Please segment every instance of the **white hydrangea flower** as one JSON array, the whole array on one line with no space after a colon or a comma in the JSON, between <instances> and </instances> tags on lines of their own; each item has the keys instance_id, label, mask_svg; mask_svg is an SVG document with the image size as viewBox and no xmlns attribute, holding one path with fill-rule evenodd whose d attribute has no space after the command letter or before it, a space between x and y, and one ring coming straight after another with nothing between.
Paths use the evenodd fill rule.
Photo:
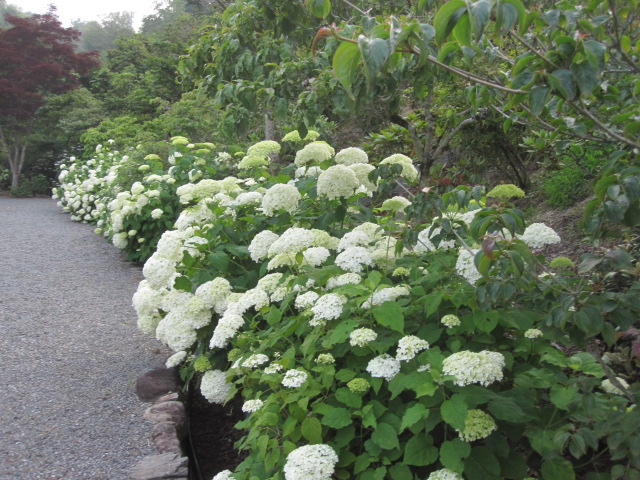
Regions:
<instances>
[{"instance_id":1,"label":"white hydrangea flower","mask_svg":"<svg viewBox=\"0 0 640 480\"><path fill-rule=\"evenodd\" d=\"M310 163L319 163L329 159L333 156L333 149L327 144L323 142L314 142L307 145L296 153L296 156L294 161L295 165L299 167L304 166Z\"/></svg>"},{"instance_id":2,"label":"white hydrangea flower","mask_svg":"<svg viewBox=\"0 0 640 480\"><path fill-rule=\"evenodd\" d=\"M242 407L242 411L246 413L252 413L260 409L264 404L265 403L261 400L257 399L252 399L254 400L249 400L244 403Z\"/></svg>"},{"instance_id":3,"label":"white hydrangea flower","mask_svg":"<svg viewBox=\"0 0 640 480\"><path fill-rule=\"evenodd\" d=\"M427 479L428 480L465 480L459 475L454 471L447 469L442 469L431 473Z\"/></svg>"},{"instance_id":4,"label":"white hydrangea flower","mask_svg":"<svg viewBox=\"0 0 640 480\"><path fill-rule=\"evenodd\" d=\"M332 290L348 284L357 285L362 281L362 277L356 273L347 273L334 277L328 278L325 289L328 290Z\"/></svg>"},{"instance_id":5,"label":"white hydrangea flower","mask_svg":"<svg viewBox=\"0 0 640 480\"><path fill-rule=\"evenodd\" d=\"M201 298L204 304L208 308L213 309L219 314L223 313L227 305L227 299L232 292L230 283L225 279L221 277L218 277L201 285L195 290L195 295Z\"/></svg>"},{"instance_id":6,"label":"white hydrangea flower","mask_svg":"<svg viewBox=\"0 0 640 480\"><path fill-rule=\"evenodd\" d=\"M157 208L157 209L152 210L151 215L152 218L154 219L158 219L162 217L163 213L164 213L162 209Z\"/></svg>"},{"instance_id":7,"label":"white hydrangea flower","mask_svg":"<svg viewBox=\"0 0 640 480\"><path fill-rule=\"evenodd\" d=\"M118 233L112 237L112 242L115 247L121 250L126 248L128 244L128 237L127 233L121 232L123 233Z\"/></svg>"},{"instance_id":8,"label":"white hydrangea flower","mask_svg":"<svg viewBox=\"0 0 640 480\"><path fill-rule=\"evenodd\" d=\"M401 285L402 286L387 287L382 289L375 292L363 303L361 307L365 309L369 309L373 306L377 306L382 304L388 301L395 301L398 297L410 294L410 290L407 286Z\"/></svg>"},{"instance_id":9,"label":"white hydrangea flower","mask_svg":"<svg viewBox=\"0 0 640 480\"><path fill-rule=\"evenodd\" d=\"M383 354L370 360L365 370L370 373L372 377L376 377L385 378L388 382L395 377L400 370L400 361L387 354Z\"/></svg>"},{"instance_id":10,"label":"white hydrangea flower","mask_svg":"<svg viewBox=\"0 0 640 480\"><path fill-rule=\"evenodd\" d=\"M455 353L448 357L443 361L443 374L455 376L453 381L456 385L463 386L476 383L487 386L494 382L503 379L503 369L505 365L505 360L503 355L499 353L485 350L481 352L462 351Z\"/></svg>"},{"instance_id":11,"label":"white hydrangea flower","mask_svg":"<svg viewBox=\"0 0 640 480\"><path fill-rule=\"evenodd\" d=\"M339 457L330 445L320 444L300 446L288 454L284 468L285 480L330 480L335 470L335 465L339 462Z\"/></svg>"},{"instance_id":12,"label":"white hydrangea flower","mask_svg":"<svg viewBox=\"0 0 640 480\"><path fill-rule=\"evenodd\" d=\"M316 236L313 231L302 228L294 227L288 229L278 238L272 242L268 249L268 256L273 257L279 254L295 254L313 246Z\"/></svg>"},{"instance_id":13,"label":"white hydrangea flower","mask_svg":"<svg viewBox=\"0 0 640 480\"><path fill-rule=\"evenodd\" d=\"M264 230L258 233L252 240L248 248L252 261L258 262L263 259L267 258L269 248L280 236L268 230Z\"/></svg>"},{"instance_id":14,"label":"white hydrangea flower","mask_svg":"<svg viewBox=\"0 0 640 480\"><path fill-rule=\"evenodd\" d=\"M448 328L452 328L460 325L461 323L460 319L456 315L450 314L449 314L442 317L440 322Z\"/></svg>"},{"instance_id":15,"label":"white hydrangea flower","mask_svg":"<svg viewBox=\"0 0 640 480\"><path fill-rule=\"evenodd\" d=\"M522 235L518 237L528 245L531 249L537 249L549 244L555 244L560 243L561 240L558 234L552 229L543 223L533 223L527 227Z\"/></svg>"},{"instance_id":16,"label":"white hydrangea flower","mask_svg":"<svg viewBox=\"0 0 640 480\"><path fill-rule=\"evenodd\" d=\"M367 153L363 150L359 148L354 147L350 147L341 150L335 155L335 159L336 164L349 165L358 163L363 164L368 164L368 157Z\"/></svg>"},{"instance_id":17,"label":"white hydrangea flower","mask_svg":"<svg viewBox=\"0 0 640 480\"><path fill-rule=\"evenodd\" d=\"M175 351L188 350L197 339L197 334L195 329L189 324L185 322L182 316L170 313L160 320L156 329L156 338L168 346Z\"/></svg>"},{"instance_id":18,"label":"white hydrangea flower","mask_svg":"<svg viewBox=\"0 0 640 480\"><path fill-rule=\"evenodd\" d=\"M173 281L177 274L175 268L175 263L169 259L161 257L157 250L145 263L143 270L143 274L149 285L153 288L157 290L164 288L168 288L172 286Z\"/></svg>"},{"instance_id":19,"label":"white hydrangea flower","mask_svg":"<svg viewBox=\"0 0 640 480\"><path fill-rule=\"evenodd\" d=\"M375 167L372 165L364 163L356 163L348 165L348 168L352 170L355 174L360 184L358 192L362 189L364 189L364 193L370 192L374 192L377 190L378 186L369 180L369 175L371 171L375 170Z\"/></svg>"},{"instance_id":20,"label":"white hydrangea flower","mask_svg":"<svg viewBox=\"0 0 640 480\"><path fill-rule=\"evenodd\" d=\"M269 361L269 356L262 354L253 354L242 362L242 367L250 368L253 369Z\"/></svg>"},{"instance_id":21,"label":"white hydrangea flower","mask_svg":"<svg viewBox=\"0 0 640 480\"><path fill-rule=\"evenodd\" d=\"M313 267L317 267L324 263L330 255L330 251L323 247L311 247L304 251L303 255L305 263Z\"/></svg>"},{"instance_id":22,"label":"white hydrangea flower","mask_svg":"<svg viewBox=\"0 0 640 480\"><path fill-rule=\"evenodd\" d=\"M408 157L402 154L395 154L386 158L380 162L380 165L389 164L398 164L402 166L402 171L400 175L401 177L406 178L410 182L414 182L418 179L419 174L417 170L413 165L413 161Z\"/></svg>"},{"instance_id":23,"label":"white hydrangea flower","mask_svg":"<svg viewBox=\"0 0 640 480\"><path fill-rule=\"evenodd\" d=\"M264 373L269 374L273 374L277 373L283 369L282 365L278 363L272 363L264 369Z\"/></svg>"},{"instance_id":24,"label":"white hydrangea flower","mask_svg":"<svg viewBox=\"0 0 640 480\"><path fill-rule=\"evenodd\" d=\"M376 340L377 336L376 332L368 328L360 328L351 332L350 337L350 346L358 346L362 347L371 342Z\"/></svg>"},{"instance_id":25,"label":"white hydrangea flower","mask_svg":"<svg viewBox=\"0 0 640 480\"><path fill-rule=\"evenodd\" d=\"M335 264L347 272L356 273L362 272L365 266L371 266L374 262L370 252L365 247L348 247L336 257Z\"/></svg>"},{"instance_id":26,"label":"white hydrangea flower","mask_svg":"<svg viewBox=\"0 0 640 480\"><path fill-rule=\"evenodd\" d=\"M337 251L341 252L345 250L350 247L360 246L361 247L368 247L374 240L366 232L362 231L355 231L355 230L345 234L340 240L337 247Z\"/></svg>"},{"instance_id":27,"label":"white hydrangea flower","mask_svg":"<svg viewBox=\"0 0 640 480\"><path fill-rule=\"evenodd\" d=\"M341 165L336 165L331 167L319 175L317 183L317 192L319 197L326 197L331 200L341 198L348 198L354 195L356 189L361 185L353 170Z\"/></svg>"},{"instance_id":28,"label":"white hydrangea flower","mask_svg":"<svg viewBox=\"0 0 640 480\"><path fill-rule=\"evenodd\" d=\"M464 428L462 431L456 429L461 440L465 442L470 442L484 438L485 438L498 428L493 418L488 414L481 410L473 409L468 410Z\"/></svg>"},{"instance_id":29,"label":"white hydrangea flower","mask_svg":"<svg viewBox=\"0 0 640 480\"><path fill-rule=\"evenodd\" d=\"M416 336L412 335L407 335L399 340L396 359L400 361L408 361L412 359L420 352L429 348L429 344L427 341L423 340Z\"/></svg>"},{"instance_id":30,"label":"white hydrangea flower","mask_svg":"<svg viewBox=\"0 0 640 480\"><path fill-rule=\"evenodd\" d=\"M456 244L455 240L441 240L437 248L434 244L431 239L440 234L442 230L438 227L434 228L430 234L431 228L432 227L428 226L419 233L417 243L413 250L417 253L431 252L438 250L448 250L454 248Z\"/></svg>"},{"instance_id":31,"label":"white hydrangea flower","mask_svg":"<svg viewBox=\"0 0 640 480\"><path fill-rule=\"evenodd\" d=\"M215 328L210 343L210 348L223 348L227 345L228 341L236 335L238 331L244 324L244 319L241 314L231 312L227 309Z\"/></svg>"},{"instance_id":32,"label":"white hydrangea flower","mask_svg":"<svg viewBox=\"0 0 640 480\"><path fill-rule=\"evenodd\" d=\"M251 146L247 150L247 155L267 156L272 154L276 154L280 152L281 147L279 143L275 141L271 140L264 140L266 141L261 141Z\"/></svg>"},{"instance_id":33,"label":"white hydrangea flower","mask_svg":"<svg viewBox=\"0 0 640 480\"><path fill-rule=\"evenodd\" d=\"M165 366L168 368L172 368L179 365L185 359L187 355L187 351L180 351L170 356L166 361Z\"/></svg>"},{"instance_id":34,"label":"white hydrangea flower","mask_svg":"<svg viewBox=\"0 0 640 480\"><path fill-rule=\"evenodd\" d=\"M219 404L224 404L228 395L232 388L232 384L227 382L225 372L218 370L210 370L205 372L202 378L200 389L202 394L209 402Z\"/></svg>"},{"instance_id":35,"label":"white hydrangea flower","mask_svg":"<svg viewBox=\"0 0 640 480\"><path fill-rule=\"evenodd\" d=\"M384 201L381 207L382 210L385 210L399 213L404 211L412 203L404 197L399 196L395 196L391 198Z\"/></svg>"},{"instance_id":36,"label":"white hydrangea flower","mask_svg":"<svg viewBox=\"0 0 640 480\"><path fill-rule=\"evenodd\" d=\"M293 185L285 184L276 184L267 190L262 199L261 210L268 216L273 216L278 211L283 210L291 214L293 214L298 208L298 204L301 198L301 195L297 188Z\"/></svg>"},{"instance_id":37,"label":"white hydrangea flower","mask_svg":"<svg viewBox=\"0 0 640 480\"><path fill-rule=\"evenodd\" d=\"M475 265L474 260L475 254L478 252L470 252L464 248L460 248L456 264L456 271L460 276L464 277L466 281L472 285L475 285L477 281L481 279L482 275L478 271Z\"/></svg>"},{"instance_id":38,"label":"white hydrangea flower","mask_svg":"<svg viewBox=\"0 0 640 480\"><path fill-rule=\"evenodd\" d=\"M294 175L296 179L303 177L315 177L319 175L323 171L321 167L317 166L311 166L307 167L303 166L296 169Z\"/></svg>"},{"instance_id":39,"label":"white hydrangea flower","mask_svg":"<svg viewBox=\"0 0 640 480\"><path fill-rule=\"evenodd\" d=\"M606 392L610 394L620 395L624 395L624 392L613 384L610 379L604 379L601 384L602 389ZM616 379L625 389L629 389L629 384L623 379L617 376Z\"/></svg>"},{"instance_id":40,"label":"white hydrangea flower","mask_svg":"<svg viewBox=\"0 0 640 480\"><path fill-rule=\"evenodd\" d=\"M233 480L232 473L231 471L227 470L223 470L217 474L211 479L214 480Z\"/></svg>"},{"instance_id":41,"label":"white hydrangea flower","mask_svg":"<svg viewBox=\"0 0 640 480\"><path fill-rule=\"evenodd\" d=\"M530 339L535 339L543 336L543 332L542 331L538 329L532 328L533 329L529 329L524 333L524 337Z\"/></svg>"},{"instance_id":42,"label":"white hydrangea flower","mask_svg":"<svg viewBox=\"0 0 640 480\"><path fill-rule=\"evenodd\" d=\"M312 307L320 296L317 293L312 291L308 291L297 296L294 304L297 309L302 310Z\"/></svg>"},{"instance_id":43,"label":"white hydrangea flower","mask_svg":"<svg viewBox=\"0 0 640 480\"><path fill-rule=\"evenodd\" d=\"M270 260L267 266L267 270L271 271L281 267L286 266L297 267L298 263L296 259L296 255L292 254L284 253L280 253L282 254L278 254Z\"/></svg>"},{"instance_id":44,"label":"white hydrangea flower","mask_svg":"<svg viewBox=\"0 0 640 480\"><path fill-rule=\"evenodd\" d=\"M311 310L314 315L313 318L310 322L310 325L315 326L322 325L327 320L333 320L339 318L342 313L343 307L347 300L344 296L337 294L332 293L320 296Z\"/></svg>"},{"instance_id":45,"label":"white hydrangea flower","mask_svg":"<svg viewBox=\"0 0 640 480\"><path fill-rule=\"evenodd\" d=\"M306 372L301 370L293 369L286 372L282 380L281 384L286 387L291 388L297 388L301 386L306 380L308 376Z\"/></svg>"}]
</instances>

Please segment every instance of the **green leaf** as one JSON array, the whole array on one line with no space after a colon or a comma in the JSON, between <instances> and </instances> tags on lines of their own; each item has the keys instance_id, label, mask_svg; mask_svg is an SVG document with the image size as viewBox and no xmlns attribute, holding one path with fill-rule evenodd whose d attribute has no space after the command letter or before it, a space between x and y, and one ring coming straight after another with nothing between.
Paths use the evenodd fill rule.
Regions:
<instances>
[{"instance_id":1,"label":"green leaf","mask_svg":"<svg viewBox=\"0 0 640 480\"><path fill-rule=\"evenodd\" d=\"M442 45L450 34L460 18L466 13L466 2L463 0L451 0L443 5L436 14L434 18L434 26L436 33L435 37L437 45Z\"/></svg>"},{"instance_id":2,"label":"green leaf","mask_svg":"<svg viewBox=\"0 0 640 480\"><path fill-rule=\"evenodd\" d=\"M362 397L355 393L351 392L348 388L342 387L337 390L335 395L337 400L346 405L353 408L360 408L362 405Z\"/></svg>"},{"instance_id":3,"label":"green leaf","mask_svg":"<svg viewBox=\"0 0 640 480\"><path fill-rule=\"evenodd\" d=\"M500 478L500 463L492 451L489 448L482 446L472 448L471 454L464 462L464 466L465 478L469 480L492 480Z\"/></svg>"},{"instance_id":4,"label":"green leaf","mask_svg":"<svg viewBox=\"0 0 640 480\"><path fill-rule=\"evenodd\" d=\"M541 469L544 480L575 480L575 473L570 462L560 457L557 457L552 460L544 462Z\"/></svg>"},{"instance_id":5,"label":"green leaf","mask_svg":"<svg viewBox=\"0 0 640 480\"><path fill-rule=\"evenodd\" d=\"M400 434L407 428L412 426L420 420L425 419L429 416L429 410L423 405L418 403L407 409L402 418L400 429Z\"/></svg>"},{"instance_id":6,"label":"green leaf","mask_svg":"<svg viewBox=\"0 0 640 480\"><path fill-rule=\"evenodd\" d=\"M603 44L598 42L594 40L589 40L583 43L584 47L584 51L586 56L589 63L595 71L599 76L604 69L605 63L605 58L606 48Z\"/></svg>"},{"instance_id":7,"label":"green leaf","mask_svg":"<svg viewBox=\"0 0 640 480\"><path fill-rule=\"evenodd\" d=\"M404 317L402 307L394 302L386 302L381 305L372 308L372 312L377 322L383 326L387 327L400 333L404 333Z\"/></svg>"},{"instance_id":8,"label":"green leaf","mask_svg":"<svg viewBox=\"0 0 640 480\"><path fill-rule=\"evenodd\" d=\"M569 70L563 69L559 69L548 75L548 81L551 87L559 93L565 100L571 100L576 97L577 89L576 82L573 73Z\"/></svg>"},{"instance_id":9,"label":"green leaf","mask_svg":"<svg viewBox=\"0 0 640 480\"><path fill-rule=\"evenodd\" d=\"M575 401L579 399L578 391L579 391L578 387L570 386L554 385L550 391L550 399L553 404L558 408L563 410L567 410L570 404Z\"/></svg>"},{"instance_id":10,"label":"green leaf","mask_svg":"<svg viewBox=\"0 0 640 480\"><path fill-rule=\"evenodd\" d=\"M325 415L324 415L321 422L322 424L332 428L338 429L352 424L352 420L350 412L344 408L333 408Z\"/></svg>"},{"instance_id":11,"label":"green leaf","mask_svg":"<svg viewBox=\"0 0 640 480\"><path fill-rule=\"evenodd\" d=\"M399 447L399 443L397 433L395 429L391 425L387 423L379 423L376 428L371 437L374 443L380 447L387 450L393 449Z\"/></svg>"},{"instance_id":12,"label":"green leaf","mask_svg":"<svg viewBox=\"0 0 640 480\"><path fill-rule=\"evenodd\" d=\"M440 448L440 455L439 457L440 461L445 468L456 471L462 471L464 467L463 460L469 456L471 449L470 444L459 439L458 437L453 440L443 442Z\"/></svg>"},{"instance_id":13,"label":"green leaf","mask_svg":"<svg viewBox=\"0 0 640 480\"><path fill-rule=\"evenodd\" d=\"M407 442L404 448L404 454L403 463L407 465L420 466L425 466L434 463L438 458L438 450L432 445L433 441L431 437L423 432L410 438Z\"/></svg>"},{"instance_id":14,"label":"green leaf","mask_svg":"<svg viewBox=\"0 0 640 480\"><path fill-rule=\"evenodd\" d=\"M368 38L361 35L358 39L358 44L363 62L368 85L372 86L375 75L380 71L387 60L390 54L388 41L380 38Z\"/></svg>"},{"instance_id":15,"label":"green leaf","mask_svg":"<svg viewBox=\"0 0 640 480\"><path fill-rule=\"evenodd\" d=\"M302 423L301 428L301 432L303 437L311 444L315 444L322 443L322 427L320 421L315 417L307 417Z\"/></svg>"},{"instance_id":16,"label":"green leaf","mask_svg":"<svg viewBox=\"0 0 640 480\"><path fill-rule=\"evenodd\" d=\"M533 419L533 417L525 413L519 405L511 398L504 397L500 396L495 398L489 402L488 409L493 416L498 419L513 423L523 423L529 420Z\"/></svg>"},{"instance_id":17,"label":"green leaf","mask_svg":"<svg viewBox=\"0 0 640 480\"><path fill-rule=\"evenodd\" d=\"M209 254L207 258L208 262L217 270L222 273L227 272L229 263L228 257L225 253L221 252L214 252Z\"/></svg>"},{"instance_id":18,"label":"green leaf","mask_svg":"<svg viewBox=\"0 0 640 480\"><path fill-rule=\"evenodd\" d=\"M333 60L333 71L337 78L347 91L349 95L353 98L351 91L351 85L352 85L356 75L358 66L362 57L358 45L348 42L344 42L339 46L334 55Z\"/></svg>"},{"instance_id":19,"label":"green leaf","mask_svg":"<svg viewBox=\"0 0 640 480\"><path fill-rule=\"evenodd\" d=\"M175 279L174 284L174 289L181 290L187 292L191 292L192 285L190 280L186 277L184 276L180 276Z\"/></svg>"},{"instance_id":20,"label":"green leaf","mask_svg":"<svg viewBox=\"0 0 640 480\"><path fill-rule=\"evenodd\" d=\"M330 0L306 0L306 4L311 13L318 18L326 18L329 13L330 13L331 9L331 4Z\"/></svg>"},{"instance_id":21,"label":"green leaf","mask_svg":"<svg viewBox=\"0 0 640 480\"><path fill-rule=\"evenodd\" d=\"M466 14L459 19L452 32L455 39L461 44L470 48L471 44L471 36L472 32L470 16Z\"/></svg>"},{"instance_id":22,"label":"green leaf","mask_svg":"<svg viewBox=\"0 0 640 480\"><path fill-rule=\"evenodd\" d=\"M536 86L531 90L530 97L530 106L532 114L539 115L544 107L546 103L549 96L550 90L548 87L540 86Z\"/></svg>"},{"instance_id":23,"label":"green leaf","mask_svg":"<svg viewBox=\"0 0 640 480\"><path fill-rule=\"evenodd\" d=\"M512 29L518 20L518 16L519 12L517 7L511 3L503 1L498 4L497 8L496 19L496 27L499 33L499 34L503 35Z\"/></svg>"},{"instance_id":24,"label":"green leaf","mask_svg":"<svg viewBox=\"0 0 640 480\"><path fill-rule=\"evenodd\" d=\"M443 420L457 430L464 430L468 407L463 396L459 394L454 394L450 399L443 402L440 409Z\"/></svg>"},{"instance_id":25,"label":"green leaf","mask_svg":"<svg viewBox=\"0 0 640 480\"><path fill-rule=\"evenodd\" d=\"M591 65L587 62L583 62L578 64L572 64L570 68L575 77L581 94L586 96L590 94L598 84L598 80L595 72Z\"/></svg>"},{"instance_id":26,"label":"green leaf","mask_svg":"<svg viewBox=\"0 0 640 480\"><path fill-rule=\"evenodd\" d=\"M471 24L474 35L477 42L482 35L487 22L488 22L490 14L491 4L486 0L479 0L472 5L471 10Z\"/></svg>"}]
</instances>

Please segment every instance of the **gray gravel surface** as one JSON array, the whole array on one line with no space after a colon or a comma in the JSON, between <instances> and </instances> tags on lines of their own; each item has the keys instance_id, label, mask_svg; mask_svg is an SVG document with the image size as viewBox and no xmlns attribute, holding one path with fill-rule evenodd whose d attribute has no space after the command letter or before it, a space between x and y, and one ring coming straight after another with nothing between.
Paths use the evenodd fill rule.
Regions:
<instances>
[{"instance_id":1,"label":"gray gravel surface","mask_svg":"<svg viewBox=\"0 0 640 480\"><path fill-rule=\"evenodd\" d=\"M51 199L0 199L0 480L110 480L127 479L129 471L144 456L156 453L150 441L151 425L141 417L146 405L138 400L134 392L135 379L147 370L160 366L169 353L156 340L137 331L131 299L142 276L139 268L127 263L117 249L95 234L92 227L74 222Z\"/></svg>"}]
</instances>

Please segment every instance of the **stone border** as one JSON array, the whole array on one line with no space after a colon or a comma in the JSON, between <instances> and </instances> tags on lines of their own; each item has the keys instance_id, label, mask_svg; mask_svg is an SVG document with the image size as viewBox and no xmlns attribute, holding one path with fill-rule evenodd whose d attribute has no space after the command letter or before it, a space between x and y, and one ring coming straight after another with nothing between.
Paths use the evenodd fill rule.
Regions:
<instances>
[{"instance_id":1,"label":"stone border","mask_svg":"<svg viewBox=\"0 0 640 480\"><path fill-rule=\"evenodd\" d=\"M144 457L131 471L130 478L136 480L188 480L188 459L182 448L182 440L187 436L187 420L185 406L177 394L179 379L176 368L168 369L163 367L152 370L140 376L136 381L136 393L143 402L152 402L151 406L146 409L143 416L154 424L151 437L159 454Z\"/></svg>"}]
</instances>

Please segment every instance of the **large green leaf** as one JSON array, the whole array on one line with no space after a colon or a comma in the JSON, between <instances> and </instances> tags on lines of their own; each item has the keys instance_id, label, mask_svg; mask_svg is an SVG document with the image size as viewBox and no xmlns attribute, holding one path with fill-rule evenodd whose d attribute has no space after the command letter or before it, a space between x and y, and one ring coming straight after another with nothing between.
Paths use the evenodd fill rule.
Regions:
<instances>
[{"instance_id":1,"label":"large green leaf","mask_svg":"<svg viewBox=\"0 0 640 480\"><path fill-rule=\"evenodd\" d=\"M399 447L399 443L397 433L395 429L389 424L385 423L379 423L377 427L373 433L371 438L375 444L384 449L393 449Z\"/></svg>"},{"instance_id":2,"label":"large green leaf","mask_svg":"<svg viewBox=\"0 0 640 480\"><path fill-rule=\"evenodd\" d=\"M390 328L400 333L404 333L404 317L402 307L394 302L386 302L381 305L373 308L372 312L377 322L383 326Z\"/></svg>"},{"instance_id":3,"label":"large green leaf","mask_svg":"<svg viewBox=\"0 0 640 480\"><path fill-rule=\"evenodd\" d=\"M436 31L436 43L439 45L443 44L446 39L450 34L460 18L467 12L465 0L451 0L443 5L436 14L434 18L434 27Z\"/></svg>"},{"instance_id":4,"label":"large green leaf","mask_svg":"<svg viewBox=\"0 0 640 480\"><path fill-rule=\"evenodd\" d=\"M475 35L476 42L478 41L482 35L485 27L490 15L491 5L487 0L479 0L472 5L471 9L471 13L470 17L472 30Z\"/></svg>"},{"instance_id":5,"label":"large green leaf","mask_svg":"<svg viewBox=\"0 0 640 480\"><path fill-rule=\"evenodd\" d=\"M530 108L533 115L539 115L542 111L545 105L550 93L550 88L542 86L537 86L532 89L530 95Z\"/></svg>"},{"instance_id":6,"label":"large green leaf","mask_svg":"<svg viewBox=\"0 0 640 480\"><path fill-rule=\"evenodd\" d=\"M511 30L514 26L518 20L519 13L518 8L509 2L503 1L498 4L497 8L496 21L496 28L500 34L504 34Z\"/></svg>"},{"instance_id":7,"label":"large green leaf","mask_svg":"<svg viewBox=\"0 0 640 480\"><path fill-rule=\"evenodd\" d=\"M542 463L542 475L545 480L575 480L575 473L570 462L560 457L557 457L552 460Z\"/></svg>"},{"instance_id":8,"label":"large green leaf","mask_svg":"<svg viewBox=\"0 0 640 480\"><path fill-rule=\"evenodd\" d=\"M411 437L404 447L404 457L403 461L406 465L423 466L429 465L435 462L438 457L438 449L431 445L434 443L430 436L424 433L419 434Z\"/></svg>"},{"instance_id":9,"label":"large green leaf","mask_svg":"<svg viewBox=\"0 0 640 480\"><path fill-rule=\"evenodd\" d=\"M463 460L469 456L471 449L470 444L459 439L460 438L456 438L451 441L447 441L443 442L440 448L440 455L439 460L445 468L456 471L462 471L464 467Z\"/></svg>"},{"instance_id":10,"label":"large green leaf","mask_svg":"<svg viewBox=\"0 0 640 480\"><path fill-rule=\"evenodd\" d=\"M548 75L548 81L551 87L559 93L565 100L571 100L576 97L577 87L574 75L570 70L563 69L559 69Z\"/></svg>"},{"instance_id":11,"label":"large green leaf","mask_svg":"<svg viewBox=\"0 0 640 480\"><path fill-rule=\"evenodd\" d=\"M332 408L322 419L321 424L337 429L347 426L352 424L352 420L351 415L347 409L343 408Z\"/></svg>"},{"instance_id":12,"label":"large green leaf","mask_svg":"<svg viewBox=\"0 0 640 480\"><path fill-rule=\"evenodd\" d=\"M301 428L301 432L303 437L311 444L322 443L322 427L320 421L315 417L307 417L302 423Z\"/></svg>"},{"instance_id":13,"label":"large green leaf","mask_svg":"<svg viewBox=\"0 0 640 480\"><path fill-rule=\"evenodd\" d=\"M347 91L349 95L353 98L351 91L351 85L352 85L356 75L358 67L362 57L358 45L348 42L344 42L339 46L334 55L333 60L333 68L334 74Z\"/></svg>"},{"instance_id":14,"label":"large green leaf","mask_svg":"<svg viewBox=\"0 0 640 480\"><path fill-rule=\"evenodd\" d=\"M380 38L368 38L364 36L360 36L358 39L358 44L363 62L368 85L372 85L376 74L380 71L386 62L390 54L388 41Z\"/></svg>"},{"instance_id":15,"label":"large green leaf","mask_svg":"<svg viewBox=\"0 0 640 480\"><path fill-rule=\"evenodd\" d=\"M443 420L457 430L464 430L468 407L463 396L459 394L455 394L450 399L443 402L440 409Z\"/></svg>"},{"instance_id":16,"label":"large green leaf","mask_svg":"<svg viewBox=\"0 0 640 480\"><path fill-rule=\"evenodd\" d=\"M306 5L312 14L318 18L326 18L329 13L330 13L331 9L331 4L330 0L306 0Z\"/></svg>"},{"instance_id":17,"label":"large green leaf","mask_svg":"<svg viewBox=\"0 0 640 480\"><path fill-rule=\"evenodd\" d=\"M590 95L599 82L595 71L589 62L585 62L571 64L570 68L576 79L581 95Z\"/></svg>"},{"instance_id":18,"label":"large green leaf","mask_svg":"<svg viewBox=\"0 0 640 480\"><path fill-rule=\"evenodd\" d=\"M500 478L500 463L491 450L483 446L479 446L473 448L470 456L464 461L465 469L465 478L472 480L492 480Z\"/></svg>"}]
</instances>

